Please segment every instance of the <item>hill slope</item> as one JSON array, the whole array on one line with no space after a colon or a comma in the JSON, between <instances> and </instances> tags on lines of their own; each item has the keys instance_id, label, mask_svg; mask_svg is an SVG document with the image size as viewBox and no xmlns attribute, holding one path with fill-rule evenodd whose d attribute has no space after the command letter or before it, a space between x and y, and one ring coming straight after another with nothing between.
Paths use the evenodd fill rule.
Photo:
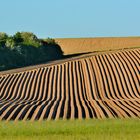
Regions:
<instances>
[{"instance_id":1,"label":"hill slope","mask_svg":"<svg viewBox=\"0 0 140 140\"><path fill-rule=\"evenodd\" d=\"M55 40L61 47L61 48L66 55L69 54L81 53L97 51L102 51L115 50L127 48L131 48L140 47L140 37L108 37L104 38L67 38L55 39Z\"/></svg>"},{"instance_id":2,"label":"hill slope","mask_svg":"<svg viewBox=\"0 0 140 140\"><path fill-rule=\"evenodd\" d=\"M94 55L92 56L90 55L83 58L73 60L56 64L51 66L45 66L38 68L21 72L14 73L8 74L4 74L0 76L0 120L25 120L29 119L33 120L52 119L57 119L61 118L65 119L84 118L112 118L117 117L121 118L134 117L140 117L140 77L139 73L140 69L139 65L140 57L140 49L127 50L111 53Z\"/></svg>"}]
</instances>

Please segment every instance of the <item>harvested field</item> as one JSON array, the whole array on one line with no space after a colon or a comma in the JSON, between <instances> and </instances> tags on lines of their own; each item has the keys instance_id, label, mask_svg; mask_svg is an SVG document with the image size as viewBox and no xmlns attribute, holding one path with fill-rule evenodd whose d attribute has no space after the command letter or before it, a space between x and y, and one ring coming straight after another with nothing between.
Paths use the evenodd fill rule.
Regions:
<instances>
[{"instance_id":1,"label":"harvested field","mask_svg":"<svg viewBox=\"0 0 140 140\"><path fill-rule=\"evenodd\" d=\"M104 38L65 38L55 39L56 41L60 46L64 52L65 55L79 53L91 52L96 51L102 51L115 50L129 48L133 48L140 47L140 37L108 37Z\"/></svg>"},{"instance_id":2,"label":"harvested field","mask_svg":"<svg viewBox=\"0 0 140 140\"><path fill-rule=\"evenodd\" d=\"M134 117L132 118L140 117L140 48L131 50L127 50L111 53L104 54L100 54L93 56L86 56L85 58L77 59L50 66L42 67L26 71L15 73L10 74L5 74L0 76L0 120L39 120L48 119L46 120L55 119L72 119L79 118L77 119L90 118L125 118Z\"/></svg>"}]
</instances>

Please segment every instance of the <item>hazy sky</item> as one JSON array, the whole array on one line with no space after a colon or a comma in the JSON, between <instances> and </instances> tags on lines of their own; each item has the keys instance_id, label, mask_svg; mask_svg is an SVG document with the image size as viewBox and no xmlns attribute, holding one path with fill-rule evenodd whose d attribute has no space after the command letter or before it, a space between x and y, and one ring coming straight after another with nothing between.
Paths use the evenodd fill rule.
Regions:
<instances>
[{"instance_id":1,"label":"hazy sky","mask_svg":"<svg viewBox=\"0 0 140 140\"><path fill-rule=\"evenodd\" d=\"M34 33L43 38L48 37L58 37L56 38L65 37L88 37L111 36L140 36L140 0L0 0L0 32L5 32L9 34L12 34L18 31L29 31Z\"/></svg>"}]
</instances>

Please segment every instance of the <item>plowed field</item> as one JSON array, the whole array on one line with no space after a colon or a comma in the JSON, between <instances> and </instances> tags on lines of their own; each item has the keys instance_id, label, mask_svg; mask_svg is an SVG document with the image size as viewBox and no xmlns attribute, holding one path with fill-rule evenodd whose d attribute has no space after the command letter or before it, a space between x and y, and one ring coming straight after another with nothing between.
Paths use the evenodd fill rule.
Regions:
<instances>
[{"instance_id":1,"label":"plowed field","mask_svg":"<svg viewBox=\"0 0 140 140\"><path fill-rule=\"evenodd\" d=\"M109 53L99 54L91 56L86 56L82 58L68 61L57 64L33 69L19 72L15 72L3 74L0 75L0 120L26 120L61 119L72 119L79 118L77 119L88 118L117 118L140 117L140 50L138 47L137 49L120 51Z\"/></svg>"}]
</instances>

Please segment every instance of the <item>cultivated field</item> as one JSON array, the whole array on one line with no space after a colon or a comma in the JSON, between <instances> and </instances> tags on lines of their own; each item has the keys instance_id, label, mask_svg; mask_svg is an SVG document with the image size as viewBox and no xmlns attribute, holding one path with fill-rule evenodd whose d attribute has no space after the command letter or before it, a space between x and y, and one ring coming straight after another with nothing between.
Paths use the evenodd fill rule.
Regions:
<instances>
[{"instance_id":1,"label":"cultivated field","mask_svg":"<svg viewBox=\"0 0 140 140\"><path fill-rule=\"evenodd\" d=\"M140 117L140 77L139 73L140 69L140 50L138 47L137 49L125 50L115 52L99 54L95 55L87 55L79 59L77 58L57 64L47 65L42 67L24 71L12 73L1 74L0 79L0 120L39 120L48 119L46 120L55 119L71 119L96 118L100 119L107 118L126 118L131 117L133 118Z\"/></svg>"},{"instance_id":2,"label":"cultivated field","mask_svg":"<svg viewBox=\"0 0 140 140\"><path fill-rule=\"evenodd\" d=\"M65 39L67 38L61 39L55 39L56 41L61 47L64 52L65 55L70 54L81 53L97 51L102 51L115 50L129 48L135 48L140 47L140 37L109 37L107 38L71 38Z\"/></svg>"}]
</instances>

